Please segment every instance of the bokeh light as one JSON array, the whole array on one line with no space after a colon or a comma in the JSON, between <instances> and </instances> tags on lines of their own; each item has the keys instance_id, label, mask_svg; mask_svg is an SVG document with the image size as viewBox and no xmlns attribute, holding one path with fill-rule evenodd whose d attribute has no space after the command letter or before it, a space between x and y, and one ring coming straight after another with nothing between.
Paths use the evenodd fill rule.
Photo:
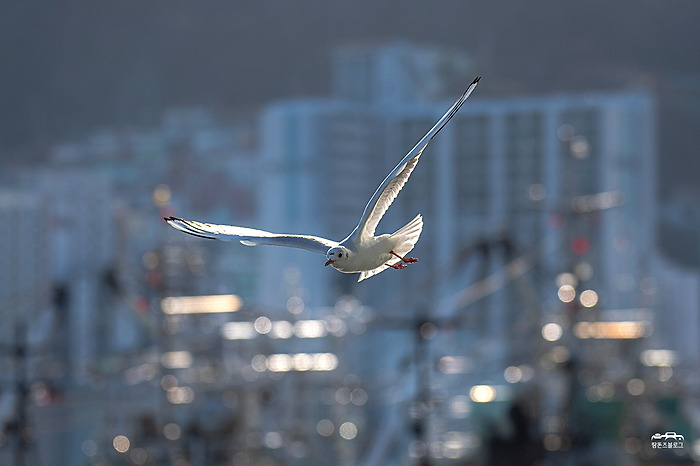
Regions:
<instances>
[{"instance_id":1,"label":"bokeh light","mask_svg":"<svg viewBox=\"0 0 700 466\"><path fill-rule=\"evenodd\" d=\"M593 307L598 303L598 294L594 290L585 290L581 293L579 298L580 302L583 306L588 308Z\"/></svg>"},{"instance_id":2,"label":"bokeh light","mask_svg":"<svg viewBox=\"0 0 700 466\"><path fill-rule=\"evenodd\" d=\"M547 191L545 186L541 184L538 183L530 185L528 189L528 196L531 200L536 201L540 201L545 199Z\"/></svg>"},{"instance_id":3,"label":"bokeh light","mask_svg":"<svg viewBox=\"0 0 700 466\"><path fill-rule=\"evenodd\" d=\"M266 334L270 332L272 328L272 322L268 317L262 316L256 319L254 323L254 327L256 331L260 334Z\"/></svg>"},{"instance_id":4,"label":"bokeh light","mask_svg":"<svg viewBox=\"0 0 700 466\"><path fill-rule=\"evenodd\" d=\"M135 448L130 450L129 458L133 464L138 466L146 464L148 460L149 456L147 451L143 448Z\"/></svg>"},{"instance_id":5,"label":"bokeh light","mask_svg":"<svg viewBox=\"0 0 700 466\"><path fill-rule=\"evenodd\" d=\"M287 301L286 307L289 312L295 315L300 314L305 309L304 301L301 297L297 296L291 296Z\"/></svg>"},{"instance_id":6,"label":"bokeh light","mask_svg":"<svg viewBox=\"0 0 700 466\"><path fill-rule=\"evenodd\" d=\"M522 377L522 370L518 367L514 366L510 366L505 369L504 373L504 377L507 382L513 384L521 381Z\"/></svg>"},{"instance_id":7,"label":"bokeh light","mask_svg":"<svg viewBox=\"0 0 700 466\"><path fill-rule=\"evenodd\" d=\"M572 138L570 142L570 149L573 156L578 159L582 159L587 158L590 154L590 146L587 139L584 136L578 135Z\"/></svg>"},{"instance_id":8,"label":"bokeh light","mask_svg":"<svg viewBox=\"0 0 700 466\"><path fill-rule=\"evenodd\" d=\"M646 386L645 382L643 380L636 378L629 380L626 386L629 394L634 396L638 396L643 394L645 390Z\"/></svg>"},{"instance_id":9,"label":"bokeh light","mask_svg":"<svg viewBox=\"0 0 700 466\"><path fill-rule=\"evenodd\" d=\"M166 206L169 204L171 197L171 192L170 187L164 184L160 184L154 189L153 194L153 201L156 206L161 208Z\"/></svg>"},{"instance_id":10,"label":"bokeh light","mask_svg":"<svg viewBox=\"0 0 700 466\"><path fill-rule=\"evenodd\" d=\"M563 330L560 324L556 323L548 323L543 326L541 332L543 338L548 341L552 342L557 341L561 338L563 334Z\"/></svg>"},{"instance_id":11,"label":"bokeh light","mask_svg":"<svg viewBox=\"0 0 700 466\"><path fill-rule=\"evenodd\" d=\"M272 449L277 449L283 446L284 441L282 435L278 432L272 431L266 433L264 437L263 444L264 442L265 447Z\"/></svg>"},{"instance_id":12,"label":"bokeh light","mask_svg":"<svg viewBox=\"0 0 700 466\"><path fill-rule=\"evenodd\" d=\"M572 302L575 298L576 292L573 286L566 284L568 285L562 285L559 289L557 293L559 298L562 302L567 303Z\"/></svg>"},{"instance_id":13,"label":"bokeh light","mask_svg":"<svg viewBox=\"0 0 700 466\"><path fill-rule=\"evenodd\" d=\"M496 396L496 391L494 387L490 385L474 385L470 390L470 397L474 402L479 403L486 403L490 402L494 400Z\"/></svg>"},{"instance_id":14,"label":"bokeh light","mask_svg":"<svg viewBox=\"0 0 700 466\"><path fill-rule=\"evenodd\" d=\"M352 422L345 422L340 425L338 431L342 439L351 440L357 437L358 431L357 426Z\"/></svg>"},{"instance_id":15,"label":"bokeh light","mask_svg":"<svg viewBox=\"0 0 700 466\"><path fill-rule=\"evenodd\" d=\"M166 439L173 441L175 441L179 439L181 435L181 429L178 424L172 422L166 424L163 428L163 434Z\"/></svg>"},{"instance_id":16,"label":"bokeh light","mask_svg":"<svg viewBox=\"0 0 700 466\"><path fill-rule=\"evenodd\" d=\"M319 434L325 437L331 436L334 432L335 428L333 422L328 419L321 419L316 425L316 429Z\"/></svg>"},{"instance_id":17,"label":"bokeh light","mask_svg":"<svg viewBox=\"0 0 700 466\"><path fill-rule=\"evenodd\" d=\"M123 435L118 435L114 437L112 444L115 450L120 453L124 453L128 451L130 447L130 442L128 438Z\"/></svg>"}]
</instances>

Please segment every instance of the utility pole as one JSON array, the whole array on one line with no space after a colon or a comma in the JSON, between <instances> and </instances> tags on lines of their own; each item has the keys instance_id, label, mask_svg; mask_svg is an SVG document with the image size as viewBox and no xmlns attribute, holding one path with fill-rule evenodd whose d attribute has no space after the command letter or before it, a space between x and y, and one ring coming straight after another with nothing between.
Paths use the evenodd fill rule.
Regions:
<instances>
[{"instance_id":1,"label":"utility pole","mask_svg":"<svg viewBox=\"0 0 700 466\"><path fill-rule=\"evenodd\" d=\"M29 391L27 379L27 333L25 323L20 320L15 322L14 337L14 342L9 348L8 353L11 355L14 374L14 383L13 390L15 397L12 417L5 426L5 432L14 437L13 464L16 466L24 466L28 448L28 444L31 440L31 434L28 428L28 421L27 410L29 399Z\"/></svg>"}]
</instances>

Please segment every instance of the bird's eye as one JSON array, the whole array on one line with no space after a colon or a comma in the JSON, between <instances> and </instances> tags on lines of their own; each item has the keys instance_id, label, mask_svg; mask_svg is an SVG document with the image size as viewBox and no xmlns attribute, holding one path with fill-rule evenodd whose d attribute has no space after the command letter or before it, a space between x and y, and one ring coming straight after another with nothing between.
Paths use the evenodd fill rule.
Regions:
<instances>
[{"instance_id":1,"label":"bird's eye","mask_svg":"<svg viewBox=\"0 0 700 466\"><path fill-rule=\"evenodd\" d=\"M342 257L343 256L342 252L338 254L338 257Z\"/></svg>"}]
</instances>

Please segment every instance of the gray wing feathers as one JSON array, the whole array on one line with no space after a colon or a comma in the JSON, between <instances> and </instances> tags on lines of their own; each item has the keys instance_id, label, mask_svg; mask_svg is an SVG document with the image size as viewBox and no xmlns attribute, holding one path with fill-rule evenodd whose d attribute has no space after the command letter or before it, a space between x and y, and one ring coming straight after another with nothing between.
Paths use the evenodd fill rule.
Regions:
<instances>
[{"instance_id":1,"label":"gray wing feathers","mask_svg":"<svg viewBox=\"0 0 700 466\"><path fill-rule=\"evenodd\" d=\"M222 225L206 223L173 217L169 217L164 220L174 228L188 234L209 239L229 240L237 240L246 246L271 245L298 248L326 255L329 248L339 245L336 241L309 235L300 235L278 234L260 230L229 225Z\"/></svg>"},{"instance_id":2,"label":"gray wing feathers","mask_svg":"<svg viewBox=\"0 0 700 466\"><path fill-rule=\"evenodd\" d=\"M377 225L401 190L407 181L418 162L421 153L418 153L415 157L411 159L402 167L397 167L391 175L391 179L386 183L378 197L365 222L362 232L363 235L373 236L376 230ZM398 175L393 173L398 171Z\"/></svg>"},{"instance_id":3,"label":"gray wing feathers","mask_svg":"<svg viewBox=\"0 0 700 466\"><path fill-rule=\"evenodd\" d=\"M419 157L432 139L449 121L457 112L473 91L481 77L476 77L470 85L451 107L411 150L406 155L384 180L366 206L358 225L349 238L357 239L373 235L379 222L410 176L418 161Z\"/></svg>"}]
</instances>

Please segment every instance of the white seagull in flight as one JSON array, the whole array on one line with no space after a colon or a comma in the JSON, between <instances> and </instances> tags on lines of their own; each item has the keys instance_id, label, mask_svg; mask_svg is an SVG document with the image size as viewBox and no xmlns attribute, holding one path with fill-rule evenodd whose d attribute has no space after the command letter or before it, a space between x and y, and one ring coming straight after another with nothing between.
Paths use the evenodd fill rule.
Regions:
<instances>
[{"instance_id":1,"label":"white seagull in flight","mask_svg":"<svg viewBox=\"0 0 700 466\"><path fill-rule=\"evenodd\" d=\"M212 224L172 217L165 218L166 222L173 227L188 234L210 239L237 240L246 246L269 245L283 246L303 249L326 255L327 260L325 266L331 265L337 270L344 273L360 273L359 282L389 268L402 269L419 259L406 257L418 241L423 227L423 222L420 214L393 234L374 235L379 222L407 181L418 162L420 156L430 141L448 122L456 113L474 90L481 77L476 77L462 95L388 175L380 185L367 204L358 224L348 237L339 242L321 237L306 235L278 234L260 230L237 226Z\"/></svg>"}]
</instances>

